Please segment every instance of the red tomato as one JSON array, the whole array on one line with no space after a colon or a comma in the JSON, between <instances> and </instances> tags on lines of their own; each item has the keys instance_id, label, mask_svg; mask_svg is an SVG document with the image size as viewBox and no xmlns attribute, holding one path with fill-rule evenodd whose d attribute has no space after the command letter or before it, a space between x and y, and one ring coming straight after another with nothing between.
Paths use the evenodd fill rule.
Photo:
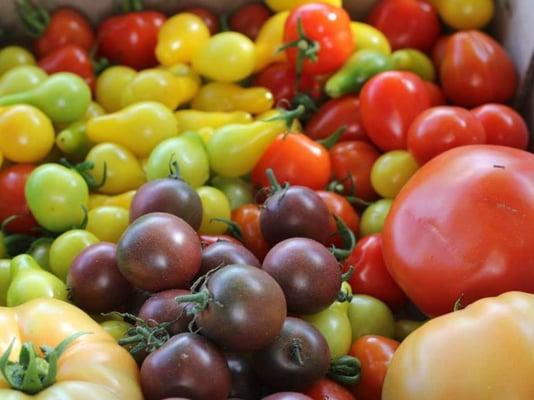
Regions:
<instances>
[{"instance_id":1,"label":"red tomato","mask_svg":"<svg viewBox=\"0 0 534 400\"><path fill-rule=\"evenodd\" d=\"M411 123L421 112L430 107L430 98L426 87L422 79L410 72L388 71L376 75L363 86L360 96L362 121L368 135L375 145L385 151L400 149L406 149L406 136Z\"/></svg>"},{"instance_id":2,"label":"red tomato","mask_svg":"<svg viewBox=\"0 0 534 400\"><path fill-rule=\"evenodd\" d=\"M315 383L309 388L302 393L310 397L314 400L355 400L354 396L353 396L349 390L337 383L329 379L323 378Z\"/></svg>"},{"instance_id":3,"label":"red tomato","mask_svg":"<svg viewBox=\"0 0 534 400\"><path fill-rule=\"evenodd\" d=\"M123 15L113 16L107 19L100 24L97 35L98 51L100 55L107 58L111 63L116 64L125 65L138 70L152 67L158 64L155 55L155 49L157 42L158 33L166 18L163 14L153 11L129 12Z\"/></svg>"},{"instance_id":4,"label":"red tomato","mask_svg":"<svg viewBox=\"0 0 534 400\"><path fill-rule=\"evenodd\" d=\"M518 80L514 65L506 52L501 45L485 33L478 31L466 31L453 34L448 42L440 72L443 89L447 97L455 104L466 107L475 107L487 103L495 102L500 103L505 102L513 96L517 87Z\"/></svg>"},{"instance_id":5,"label":"red tomato","mask_svg":"<svg viewBox=\"0 0 534 400\"><path fill-rule=\"evenodd\" d=\"M443 314L451 311L456 301L460 298L464 306L481 298L495 296L508 291L516 290L534 293L534 258L532 252L534 243L534 154L513 148L490 145L476 145L456 148L448 151L435 158L422 167L403 188L394 201L386 222L383 233L385 262L394 279L414 303L426 314L432 316Z\"/></svg>"},{"instance_id":6,"label":"red tomato","mask_svg":"<svg viewBox=\"0 0 534 400\"><path fill-rule=\"evenodd\" d=\"M201 18L209 29L211 35L218 33L220 29L220 25L219 20L216 14L207 9L203 7L190 7L181 11L184 12L191 13L196 15Z\"/></svg>"},{"instance_id":7,"label":"red tomato","mask_svg":"<svg viewBox=\"0 0 534 400\"><path fill-rule=\"evenodd\" d=\"M355 195L360 198L369 201L374 199L378 196L371 185L370 174L373 165L377 158L381 155L374 146L366 142L360 141L345 141L337 144L330 149L330 154L334 179L343 183L346 195ZM354 186L355 193L350 192Z\"/></svg>"},{"instance_id":8,"label":"red tomato","mask_svg":"<svg viewBox=\"0 0 534 400\"><path fill-rule=\"evenodd\" d=\"M60 72L71 72L76 74L83 78L90 87L94 90L95 80L95 76L91 60L86 50L76 45L66 45L51 52L46 56L38 61L38 66L49 74Z\"/></svg>"},{"instance_id":9,"label":"red tomato","mask_svg":"<svg viewBox=\"0 0 534 400\"><path fill-rule=\"evenodd\" d=\"M313 139L317 140L326 138L340 128L344 126L345 130L339 141L356 140L368 140L362 123L360 111L360 103L357 95L347 95L339 98L330 100L323 104L320 108L312 117L306 125L305 129L305 133Z\"/></svg>"},{"instance_id":10,"label":"red tomato","mask_svg":"<svg viewBox=\"0 0 534 400\"><path fill-rule=\"evenodd\" d=\"M431 52L432 60L436 69L439 71L443 62L448 44L448 41L451 35L443 35L438 38L433 47Z\"/></svg>"},{"instance_id":11,"label":"red tomato","mask_svg":"<svg viewBox=\"0 0 534 400\"><path fill-rule=\"evenodd\" d=\"M269 181L266 175L266 169L271 168L280 183L287 183L294 185L305 186L317 190L323 189L329 182L331 175L331 164L328 150L320 144L314 141L304 134L291 134L281 135L266 149L261 158L252 171L251 180L255 187L259 188L269 186Z\"/></svg>"},{"instance_id":12,"label":"red tomato","mask_svg":"<svg viewBox=\"0 0 534 400\"><path fill-rule=\"evenodd\" d=\"M384 302L392 309L399 309L406 303L407 297L393 279L388 271L383 258L382 249L383 243L381 234L372 234L359 240L351 255L344 261L343 266L345 272L352 266L354 272L348 282L351 286L353 293L364 294L374 297Z\"/></svg>"},{"instance_id":13,"label":"red tomato","mask_svg":"<svg viewBox=\"0 0 534 400\"><path fill-rule=\"evenodd\" d=\"M334 245L337 247L343 247L343 242L341 237L337 232L337 225L334 216L341 218L348 228L357 235L359 231L359 216L346 198L336 193L327 191L316 191L326 205L330 214L330 224L329 228L330 234L328 239L325 245Z\"/></svg>"},{"instance_id":14,"label":"red tomato","mask_svg":"<svg viewBox=\"0 0 534 400\"><path fill-rule=\"evenodd\" d=\"M529 137L529 130L522 116L518 114L515 110L505 105L499 104L487 104L471 110L471 111L484 127L486 134L486 143L491 144L513 147L521 149L527 149Z\"/></svg>"},{"instance_id":15,"label":"red tomato","mask_svg":"<svg viewBox=\"0 0 534 400\"><path fill-rule=\"evenodd\" d=\"M368 18L368 23L374 26L385 34L389 41L393 50L404 48L415 48L424 51L429 51L437 39L440 32L440 25L438 15L432 6L425 1L419 0L382 0L373 8Z\"/></svg>"},{"instance_id":16,"label":"red tomato","mask_svg":"<svg viewBox=\"0 0 534 400\"><path fill-rule=\"evenodd\" d=\"M410 127L407 139L408 149L414 156L421 165L438 155L454 147L473 144L482 144L486 143L486 134L482 123L469 111L460 107L444 106L439 106L427 110L422 113L415 119Z\"/></svg>"},{"instance_id":17,"label":"red tomato","mask_svg":"<svg viewBox=\"0 0 534 400\"><path fill-rule=\"evenodd\" d=\"M260 207L255 204L245 204L232 211L232 220L239 225L245 247L251 251L261 262L269 250L269 246L265 240L261 231L259 219L260 217Z\"/></svg>"},{"instance_id":18,"label":"red tomato","mask_svg":"<svg viewBox=\"0 0 534 400\"><path fill-rule=\"evenodd\" d=\"M354 50L354 44L350 26L350 17L344 9L323 3L309 3L294 8L290 13L286 21L284 31L284 42L289 43L300 39L298 28L300 19L304 32L309 39L318 43L319 47L316 62L306 58L303 64L303 71L305 75L318 75L332 73L339 69ZM295 66L298 52L296 47L286 48L286 53L290 62Z\"/></svg>"},{"instance_id":19,"label":"red tomato","mask_svg":"<svg viewBox=\"0 0 534 400\"><path fill-rule=\"evenodd\" d=\"M253 40L255 40L261 28L267 19L271 17L272 13L268 7L260 3L249 3L251 4L246 4L239 8L231 17L229 23L231 30L244 34Z\"/></svg>"},{"instance_id":20,"label":"red tomato","mask_svg":"<svg viewBox=\"0 0 534 400\"><path fill-rule=\"evenodd\" d=\"M400 343L392 339L376 335L368 335L358 338L352 345L349 354L359 359L361 366L361 378L359 383L351 388L352 392L357 400L380 400L384 381L387 371L396 350Z\"/></svg>"},{"instance_id":21,"label":"red tomato","mask_svg":"<svg viewBox=\"0 0 534 400\"><path fill-rule=\"evenodd\" d=\"M428 81L424 81L430 100L430 103L431 107L434 107L443 105L447 104L445 96L443 92L439 86L432 82Z\"/></svg>"},{"instance_id":22,"label":"red tomato","mask_svg":"<svg viewBox=\"0 0 534 400\"><path fill-rule=\"evenodd\" d=\"M31 234L34 229L38 226L29 209L26 201L24 189L27 178L36 167L31 164L17 164L0 169L0 222L12 216L19 216L7 225L6 230L12 233L22 233Z\"/></svg>"}]
</instances>

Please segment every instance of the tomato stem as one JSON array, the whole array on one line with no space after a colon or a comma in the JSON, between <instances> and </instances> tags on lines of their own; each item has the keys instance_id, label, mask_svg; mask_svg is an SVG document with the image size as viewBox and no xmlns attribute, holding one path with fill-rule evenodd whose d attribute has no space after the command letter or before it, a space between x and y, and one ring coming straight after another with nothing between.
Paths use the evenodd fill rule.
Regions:
<instances>
[{"instance_id":1,"label":"tomato stem","mask_svg":"<svg viewBox=\"0 0 534 400\"><path fill-rule=\"evenodd\" d=\"M297 338L293 338L289 346L289 350L290 358L300 366L305 366L304 361L302 355L302 344L301 340Z\"/></svg>"},{"instance_id":2,"label":"tomato stem","mask_svg":"<svg viewBox=\"0 0 534 400\"><path fill-rule=\"evenodd\" d=\"M110 67L111 65L110 61L107 58L103 57L97 60L92 60L92 65L94 73L98 76L99 75L106 69Z\"/></svg>"},{"instance_id":3,"label":"tomato stem","mask_svg":"<svg viewBox=\"0 0 534 400\"><path fill-rule=\"evenodd\" d=\"M241 242L245 241L244 240L239 225L233 221L227 219L221 218L213 218L209 221L215 221L223 223L227 225L229 233L234 237Z\"/></svg>"},{"instance_id":4,"label":"tomato stem","mask_svg":"<svg viewBox=\"0 0 534 400\"><path fill-rule=\"evenodd\" d=\"M39 5L35 4L28 0L17 0L16 5L16 11L20 19L27 34L32 37L36 38L41 37L48 25L50 20L50 16L46 9Z\"/></svg>"},{"instance_id":5,"label":"tomato stem","mask_svg":"<svg viewBox=\"0 0 534 400\"><path fill-rule=\"evenodd\" d=\"M332 361L327 375L331 379L344 385L354 385L358 383L360 379L361 371L361 366L360 362L357 358L348 355L344 355Z\"/></svg>"},{"instance_id":6,"label":"tomato stem","mask_svg":"<svg viewBox=\"0 0 534 400\"><path fill-rule=\"evenodd\" d=\"M325 138L317 141L319 143L325 147L325 148L330 149L337 143L347 128L345 124L334 131L332 134Z\"/></svg>"},{"instance_id":7,"label":"tomato stem","mask_svg":"<svg viewBox=\"0 0 534 400\"><path fill-rule=\"evenodd\" d=\"M293 124L294 120L300 117L305 114L306 109L304 105L298 105L295 109L291 110L280 109L278 114L270 118L264 120L264 122L269 122L281 120L285 122L288 130L290 130Z\"/></svg>"},{"instance_id":8,"label":"tomato stem","mask_svg":"<svg viewBox=\"0 0 534 400\"><path fill-rule=\"evenodd\" d=\"M279 191L283 189L281 185L279 183L275 175L273 170L269 167L266 171L266 174L270 184L272 193L278 192Z\"/></svg>"},{"instance_id":9,"label":"tomato stem","mask_svg":"<svg viewBox=\"0 0 534 400\"><path fill-rule=\"evenodd\" d=\"M209 293L206 289L202 289L201 291L187 295L179 296L174 299L178 303L192 303L193 307L188 310L188 314L196 314L206 309L210 301L210 297Z\"/></svg>"},{"instance_id":10,"label":"tomato stem","mask_svg":"<svg viewBox=\"0 0 534 400\"><path fill-rule=\"evenodd\" d=\"M169 162L169 173L168 177L169 179L182 180L180 173L179 165L177 161L175 160L174 159L175 155L174 151L171 155Z\"/></svg>"},{"instance_id":11,"label":"tomato stem","mask_svg":"<svg viewBox=\"0 0 534 400\"><path fill-rule=\"evenodd\" d=\"M338 261L341 261L349 257L353 250L356 244L356 238L354 234L348 227L342 219L336 215L334 215L335 220L338 233L342 238L345 249L339 249L334 246L330 249L331 253L335 256Z\"/></svg>"},{"instance_id":12,"label":"tomato stem","mask_svg":"<svg viewBox=\"0 0 534 400\"><path fill-rule=\"evenodd\" d=\"M138 12L143 11L144 7L143 6L142 0L122 0L121 6L120 8L120 12L125 14L127 13Z\"/></svg>"}]
</instances>

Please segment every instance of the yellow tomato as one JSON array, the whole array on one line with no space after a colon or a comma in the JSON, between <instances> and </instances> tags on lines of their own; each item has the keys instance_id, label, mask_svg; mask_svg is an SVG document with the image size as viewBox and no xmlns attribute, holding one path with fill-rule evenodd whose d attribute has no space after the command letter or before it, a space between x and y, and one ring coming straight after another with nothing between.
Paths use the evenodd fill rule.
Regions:
<instances>
[{"instance_id":1,"label":"yellow tomato","mask_svg":"<svg viewBox=\"0 0 534 400\"><path fill-rule=\"evenodd\" d=\"M181 80L170 72L162 69L149 69L140 72L125 86L122 95L121 103L123 108L132 104L144 101L155 101L163 104L172 110L176 109L182 98L182 84Z\"/></svg>"},{"instance_id":2,"label":"yellow tomato","mask_svg":"<svg viewBox=\"0 0 534 400\"><path fill-rule=\"evenodd\" d=\"M360 22L351 22L351 30L355 46L355 51L366 49L371 49L380 51L386 54L391 54L391 46L386 36L379 30L368 24Z\"/></svg>"},{"instance_id":3,"label":"yellow tomato","mask_svg":"<svg viewBox=\"0 0 534 400\"><path fill-rule=\"evenodd\" d=\"M114 206L123 208L129 210L131 202L136 193L135 189L127 192L118 195L112 196L100 194L91 194L89 198L88 208L91 210L103 206Z\"/></svg>"},{"instance_id":4,"label":"yellow tomato","mask_svg":"<svg viewBox=\"0 0 534 400\"><path fill-rule=\"evenodd\" d=\"M481 29L489 23L493 16L494 12L494 7L493 0L439 0L436 5L440 16L448 25L456 29L461 30Z\"/></svg>"},{"instance_id":5,"label":"yellow tomato","mask_svg":"<svg viewBox=\"0 0 534 400\"><path fill-rule=\"evenodd\" d=\"M254 114L260 114L270 110L273 104L273 96L271 92L262 87L252 87L244 88L238 85L231 83L211 82L201 87L191 104L192 108L197 110L215 112L222 112L243 111Z\"/></svg>"},{"instance_id":6,"label":"yellow tomato","mask_svg":"<svg viewBox=\"0 0 534 400\"><path fill-rule=\"evenodd\" d=\"M202 203L203 213L201 225L198 232L201 234L222 234L226 231L228 227L225 223L214 220L218 218L222 219L231 220L231 209L229 201L223 192L215 188L207 186L203 186L196 189Z\"/></svg>"},{"instance_id":7,"label":"yellow tomato","mask_svg":"<svg viewBox=\"0 0 534 400\"><path fill-rule=\"evenodd\" d=\"M284 28L285 22L290 12L284 11L276 14L269 18L262 27L259 32L255 42L256 46L256 50L255 54L256 58L255 63L254 72L257 72L263 69L268 65L275 62L280 62L286 60L285 52L279 52L278 50L283 42Z\"/></svg>"},{"instance_id":8,"label":"yellow tomato","mask_svg":"<svg viewBox=\"0 0 534 400\"><path fill-rule=\"evenodd\" d=\"M174 75L180 83L179 104L183 104L189 102L196 94L202 83L202 80L198 74L187 64L179 63L164 68L168 71Z\"/></svg>"},{"instance_id":9,"label":"yellow tomato","mask_svg":"<svg viewBox=\"0 0 534 400\"><path fill-rule=\"evenodd\" d=\"M134 69L123 66L113 66L108 68L97 78L96 85L95 96L98 103L108 112L114 112L120 110L122 107L122 94L125 88L135 77L137 73Z\"/></svg>"},{"instance_id":10,"label":"yellow tomato","mask_svg":"<svg viewBox=\"0 0 534 400\"><path fill-rule=\"evenodd\" d=\"M86 248L91 245L99 242L99 239L94 235L86 230L78 229L73 229L62 234L54 240L50 248L49 259L51 272L52 272L63 281L65 281L72 262L76 257L80 253Z\"/></svg>"},{"instance_id":11,"label":"yellow tomato","mask_svg":"<svg viewBox=\"0 0 534 400\"><path fill-rule=\"evenodd\" d=\"M376 160L371 170L371 183L375 191L381 196L387 198L394 198L411 177L420 167L412 154L404 150L394 150L385 153Z\"/></svg>"},{"instance_id":12,"label":"yellow tomato","mask_svg":"<svg viewBox=\"0 0 534 400\"><path fill-rule=\"evenodd\" d=\"M304 4L318 2L317 0L265 0L266 4L274 11L277 12L282 11L289 10L297 6ZM319 2L324 3L330 4L338 7L342 7L342 0L319 0Z\"/></svg>"},{"instance_id":13,"label":"yellow tomato","mask_svg":"<svg viewBox=\"0 0 534 400\"><path fill-rule=\"evenodd\" d=\"M186 109L188 110L180 110L174 113L178 124L179 132L192 131L198 131L203 128L210 128L214 129L232 123L245 123L253 121L250 113L242 111L224 112L214 112L194 110Z\"/></svg>"},{"instance_id":14,"label":"yellow tomato","mask_svg":"<svg viewBox=\"0 0 534 400\"><path fill-rule=\"evenodd\" d=\"M115 206L101 206L90 210L88 214L88 223L86 227L87 231L95 235L100 241L104 241L114 243L118 242L122 234L129 224L129 210L124 208Z\"/></svg>"},{"instance_id":15,"label":"yellow tomato","mask_svg":"<svg viewBox=\"0 0 534 400\"><path fill-rule=\"evenodd\" d=\"M0 76L9 70L16 67L23 65L35 65L36 62L34 57L31 52L19 46L8 46L0 49Z\"/></svg>"}]
</instances>

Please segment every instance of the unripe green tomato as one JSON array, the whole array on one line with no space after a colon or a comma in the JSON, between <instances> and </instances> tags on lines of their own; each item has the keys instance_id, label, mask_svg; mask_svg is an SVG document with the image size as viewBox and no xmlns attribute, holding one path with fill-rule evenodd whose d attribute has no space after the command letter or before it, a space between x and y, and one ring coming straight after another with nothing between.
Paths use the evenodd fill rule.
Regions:
<instances>
[{"instance_id":1,"label":"unripe green tomato","mask_svg":"<svg viewBox=\"0 0 534 400\"><path fill-rule=\"evenodd\" d=\"M386 218L392 205L392 199L382 199L367 207L363 213L361 217L360 224L360 238L374 233L378 233L382 232L385 221Z\"/></svg>"},{"instance_id":2,"label":"unripe green tomato","mask_svg":"<svg viewBox=\"0 0 534 400\"><path fill-rule=\"evenodd\" d=\"M65 281L72 262L76 257L80 253L86 248L91 245L99 242L99 239L91 233L85 230L75 229L66 232L59 236L51 245L49 259L51 271L63 281Z\"/></svg>"},{"instance_id":3,"label":"unripe green tomato","mask_svg":"<svg viewBox=\"0 0 534 400\"><path fill-rule=\"evenodd\" d=\"M352 342L360 337L366 335L379 335L391 338L395 337L395 321L392 313L385 303L373 297L365 295L354 295L350 303L348 315L352 329Z\"/></svg>"}]
</instances>

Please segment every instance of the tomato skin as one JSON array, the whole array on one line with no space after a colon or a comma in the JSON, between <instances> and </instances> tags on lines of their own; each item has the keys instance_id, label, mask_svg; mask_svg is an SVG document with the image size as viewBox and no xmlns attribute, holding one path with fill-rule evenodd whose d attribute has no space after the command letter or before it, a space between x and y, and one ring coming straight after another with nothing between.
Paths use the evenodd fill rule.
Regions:
<instances>
[{"instance_id":1,"label":"tomato skin","mask_svg":"<svg viewBox=\"0 0 534 400\"><path fill-rule=\"evenodd\" d=\"M385 221L390 211L392 205L393 199L380 199L367 207L364 211L361 216L360 229L360 236L362 237L376 233L382 232L384 227Z\"/></svg>"},{"instance_id":2,"label":"tomato skin","mask_svg":"<svg viewBox=\"0 0 534 400\"><path fill-rule=\"evenodd\" d=\"M472 113L465 109L459 107L445 106L438 106L427 110L421 113L413 122L409 129L407 141L408 149L415 157L420 164L423 164L441 153L454 147L458 147L463 145L480 144L486 144L486 134L483 126Z\"/></svg>"},{"instance_id":3,"label":"tomato skin","mask_svg":"<svg viewBox=\"0 0 534 400\"><path fill-rule=\"evenodd\" d=\"M411 72L388 71L377 75L365 84L360 95L361 113L363 124L370 139L381 149L385 151L406 148L406 136L411 123L421 112L430 107L430 99L423 80Z\"/></svg>"},{"instance_id":4,"label":"tomato skin","mask_svg":"<svg viewBox=\"0 0 534 400\"><path fill-rule=\"evenodd\" d=\"M435 68L439 71L443 62L447 48L449 39L452 35L443 35L438 38L433 47L431 51L431 55Z\"/></svg>"},{"instance_id":5,"label":"tomato skin","mask_svg":"<svg viewBox=\"0 0 534 400\"><path fill-rule=\"evenodd\" d=\"M375 335L368 335L360 338L353 343L349 354L359 359L361 364L361 379L359 383L351 388L353 394L359 400L381 400L382 389L388 368L391 362L395 352L399 345L398 341L381 336Z\"/></svg>"},{"instance_id":6,"label":"tomato skin","mask_svg":"<svg viewBox=\"0 0 534 400\"><path fill-rule=\"evenodd\" d=\"M330 154L334 178L338 181L343 183L346 195L354 195L365 200L374 200L377 196L371 184L370 175L373 164L380 155L374 146L366 142L360 141L345 141L337 144L330 149ZM351 179L354 180L355 193L351 193Z\"/></svg>"},{"instance_id":7,"label":"tomato skin","mask_svg":"<svg viewBox=\"0 0 534 400\"><path fill-rule=\"evenodd\" d=\"M254 185L259 188L269 186L269 181L265 172L268 168L272 169L278 181L282 183L287 182L292 185L305 186L317 190L324 188L327 184L331 175L331 164L328 150L323 146L303 134L290 134L279 136L266 150L252 171L251 180Z\"/></svg>"},{"instance_id":8,"label":"tomato skin","mask_svg":"<svg viewBox=\"0 0 534 400\"><path fill-rule=\"evenodd\" d=\"M329 379L323 378L315 383L310 387L303 392L306 395L310 397L314 400L355 400L354 396L350 392L349 390L337 383Z\"/></svg>"},{"instance_id":9,"label":"tomato skin","mask_svg":"<svg viewBox=\"0 0 534 400\"><path fill-rule=\"evenodd\" d=\"M343 240L337 232L336 222L334 216L341 218L348 228L357 235L359 231L359 216L346 198L334 192L324 191L318 191L316 192L326 205L330 214L330 218L329 229L330 233L329 238L326 243L326 245L332 244L338 247L343 247Z\"/></svg>"},{"instance_id":10,"label":"tomato skin","mask_svg":"<svg viewBox=\"0 0 534 400\"><path fill-rule=\"evenodd\" d=\"M343 263L343 269L348 270L351 266L354 272L348 282L355 293L364 294L374 297L384 302L392 309L398 309L406 303L407 297L390 275L385 264L382 252L383 243L381 234L372 234L359 240L355 248L351 254Z\"/></svg>"},{"instance_id":11,"label":"tomato skin","mask_svg":"<svg viewBox=\"0 0 534 400\"><path fill-rule=\"evenodd\" d=\"M392 50L404 48L414 48L423 51L427 51L431 48L438 36L440 31L440 26L437 14L433 7L425 1L417 0L382 0L373 8L367 22L381 31L388 39L391 45Z\"/></svg>"},{"instance_id":12,"label":"tomato skin","mask_svg":"<svg viewBox=\"0 0 534 400\"><path fill-rule=\"evenodd\" d=\"M504 103L513 96L517 88L518 80L514 65L509 56L501 45L485 33L478 31L464 31L453 34L448 41L441 69L441 82L446 96L455 104L466 107L475 107L487 103Z\"/></svg>"},{"instance_id":13,"label":"tomato skin","mask_svg":"<svg viewBox=\"0 0 534 400\"><path fill-rule=\"evenodd\" d=\"M258 3L251 3L244 5L234 12L230 18L229 23L231 30L242 33L247 36L252 40L256 39L261 28L267 20L271 17L272 13L264 4Z\"/></svg>"},{"instance_id":14,"label":"tomato skin","mask_svg":"<svg viewBox=\"0 0 534 400\"><path fill-rule=\"evenodd\" d=\"M513 109L505 105L499 104L487 104L471 110L474 115L482 124L486 133L486 143L491 144L513 147L520 149L526 150L529 142L529 130L522 116Z\"/></svg>"},{"instance_id":15,"label":"tomato skin","mask_svg":"<svg viewBox=\"0 0 534 400\"><path fill-rule=\"evenodd\" d=\"M430 101L430 106L433 107L444 105L446 105L446 99L444 94L441 88L436 84L432 82L426 81L424 83L428 93Z\"/></svg>"},{"instance_id":16,"label":"tomato skin","mask_svg":"<svg viewBox=\"0 0 534 400\"><path fill-rule=\"evenodd\" d=\"M232 211L232 219L237 225L238 223L243 239L243 243L247 249L248 249L261 261L264 259L269 250L269 246L262 234L259 221L260 215L260 207L255 204L246 204Z\"/></svg>"},{"instance_id":17,"label":"tomato skin","mask_svg":"<svg viewBox=\"0 0 534 400\"><path fill-rule=\"evenodd\" d=\"M190 7L183 10L182 12L194 14L201 18L209 29L211 35L216 34L220 29L219 19L214 13L207 9L203 7Z\"/></svg>"},{"instance_id":18,"label":"tomato skin","mask_svg":"<svg viewBox=\"0 0 534 400\"><path fill-rule=\"evenodd\" d=\"M350 24L350 17L344 9L323 3L310 3L293 8L286 21L284 29L284 42L288 43L299 39L297 27L300 18L305 34L311 39L318 42L320 47L317 56L317 62L306 59L303 64L303 71L305 75L316 75L332 73L341 67L345 61L352 53L354 45ZM293 47L284 50L291 64L295 65L298 51Z\"/></svg>"},{"instance_id":19,"label":"tomato skin","mask_svg":"<svg viewBox=\"0 0 534 400\"><path fill-rule=\"evenodd\" d=\"M368 139L362 122L360 110L360 101L356 95L347 95L339 98L330 100L323 104L308 122L305 128L305 133L314 140L323 139L329 136L342 127L346 127L339 141L346 141L355 140L368 141Z\"/></svg>"},{"instance_id":20,"label":"tomato skin","mask_svg":"<svg viewBox=\"0 0 534 400\"><path fill-rule=\"evenodd\" d=\"M379 195L385 198L394 198L415 172L419 169L419 165L411 153L403 150L394 150L383 154L377 159L372 168L371 173L371 182L374 189Z\"/></svg>"},{"instance_id":21,"label":"tomato skin","mask_svg":"<svg viewBox=\"0 0 534 400\"><path fill-rule=\"evenodd\" d=\"M495 295L511 290L534 292L534 281L530 272L534 261L531 256L534 240L532 229L534 218L534 197L531 189L534 173L534 155L518 149L488 145L475 145L456 148L443 153L426 164L415 174L394 201L383 232L385 262L394 279L421 311L431 316L450 312L458 299L462 296L462 304L469 304L478 299Z\"/></svg>"}]
</instances>

